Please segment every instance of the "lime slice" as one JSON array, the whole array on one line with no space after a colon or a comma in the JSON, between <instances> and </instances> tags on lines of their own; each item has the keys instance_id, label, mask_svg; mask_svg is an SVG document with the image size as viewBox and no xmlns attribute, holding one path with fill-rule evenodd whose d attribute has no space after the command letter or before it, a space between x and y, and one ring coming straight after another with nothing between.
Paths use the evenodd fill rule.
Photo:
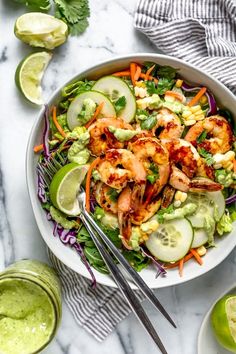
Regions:
<instances>
[{"instance_id":1,"label":"lime slice","mask_svg":"<svg viewBox=\"0 0 236 354\"><path fill-rule=\"evenodd\" d=\"M43 13L37 12L33 12L31 13L27 13L19 17L16 21L14 31L17 38L28 44L32 46L39 47L43 47L47 49L52 49L62 44L66 41L68 34L68 27L66 23L52 16Z\"/></svg>"},{"instance_id":2,"label":"lime slice","mask_svg":"<svg viewBox=\"0 0 236 354\"><path fill-rule=\"evenodd\" d=\"M236 295L226 295L216 303L212 311L211 317L211 321L214 333L220 345L231 352L236 353Z\"/></svg>"},{"instance_id":3,"label":"lime slice","mask_svg":"<svg viewBox=\"0 0 236 354\"><path fill-rule=\"evenodd\" d=\"M50 193L50 198L54 206L64 213L70 216L75 216L79 214L80 210L77 198L77 195L80 185L83 181L87 172L88 168L86 165L81 166L75 163L69 163L61 168L54 176L51 183L49 191Z\"/></svg>"},{"instance_id":4,"label":"lime slice","mask_svg":"<svg viewBox=\"0 0 236 354\"><path fill-rule=\"evenodd\" d=\"M15 74L15 78L16 84L25 97L27 99L31 102L39 105L43 104L41 82L42 78L48 64L53 54L46 52L38 52L30 55L25 58L18 66Z\"/></svg>"}]
</instances>

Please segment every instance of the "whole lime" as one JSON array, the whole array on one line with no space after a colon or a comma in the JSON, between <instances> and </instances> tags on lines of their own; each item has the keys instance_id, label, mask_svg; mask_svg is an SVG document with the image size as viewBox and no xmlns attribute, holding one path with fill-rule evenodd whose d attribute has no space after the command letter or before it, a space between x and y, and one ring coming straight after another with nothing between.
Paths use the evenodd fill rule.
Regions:
<instances>
[{"instance_id":1,"label":"whole lime","mask_svg":"<svg viewBox=\"0 0 236 354\"><path fill-rule=\"evenodd\" d=\"M236 295L226 295L217 302L214 307L211 314L211 322L214 334L216 338L220 345L231 352L236 353Z\"/></svg>"}]
</instances>

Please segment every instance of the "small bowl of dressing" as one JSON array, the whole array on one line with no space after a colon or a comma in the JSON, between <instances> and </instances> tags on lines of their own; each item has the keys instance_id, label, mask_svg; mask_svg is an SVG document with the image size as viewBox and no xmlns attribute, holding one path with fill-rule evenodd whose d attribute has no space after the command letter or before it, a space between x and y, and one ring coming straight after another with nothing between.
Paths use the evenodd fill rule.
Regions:
<instances>
[{"instance_id":1,"label":"small bowl of dressing","mask_svg":"<svg viewBox=\"0 0 236 354\"><path fill-rule=\"evenodd\" d=\"M11 265L0 274L0 354L32 354L41 352L49 343L53 338L60 322L62 305L61 304L61 292L59 279L53 269L47 265L36 260L21 260Z\"/></svg>"}]
</instances>

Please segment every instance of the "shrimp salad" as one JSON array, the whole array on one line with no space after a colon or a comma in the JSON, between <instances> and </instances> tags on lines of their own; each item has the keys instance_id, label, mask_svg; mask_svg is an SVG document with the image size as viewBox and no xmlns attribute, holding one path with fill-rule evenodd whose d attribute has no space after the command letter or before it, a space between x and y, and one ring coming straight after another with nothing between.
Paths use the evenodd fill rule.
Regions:
<instances>
[{"instance_id":1,"label":"shrimp salad","mask_svg":"<svg viewBox=\"0 0 236 354\"><path fill-rule=\"evenodd\" d=\"M80 221L79 216L80 211L76 196L82 184L86 191L86 207L101 228L120 250L134 268L139 271L151 264L158 268L158 274L165 274L167 269L177 268L182 277L184 263L190 260L202 265L206 253L215 246L215 240L232 231L232 224L236 217L235 205L236 171L234 123L230 111L218 106L211 92L205 86L194 86L185 82L174 68L153 63L131 63L128 68L102 77L95 81L83 80L74 82L63 88L60 101L57 106L45 108L45 125L42 144L34 147L34 151L40 155L37 167L38 179L38 196L49 220L53 223L53 234L77 250L92 275L92 268L104 273L109 272L87 231Z\"/></svg>"}]
</instances>

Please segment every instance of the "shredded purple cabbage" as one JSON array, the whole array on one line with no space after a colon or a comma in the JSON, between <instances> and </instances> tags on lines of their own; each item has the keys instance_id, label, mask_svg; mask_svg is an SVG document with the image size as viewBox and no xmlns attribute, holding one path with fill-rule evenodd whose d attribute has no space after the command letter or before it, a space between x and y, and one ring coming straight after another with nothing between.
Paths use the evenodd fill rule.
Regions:
<instances>
[{"instance_id":1,"label":"shredded purple cabbage","mask_svg":"<svg viewBox=\"0 0 236 354\"><path fill-rule=\"evenodd\" d=\"M44 124L43 139L43 145L44 155L47 160L50 156L49 145L49 133L50 129L49 118L49 108L46 104L45 106L44 119L45 126Z\"/></svg>"},{"instance_id":2,"label":"shredded purple cabbage","mask_svg":"<svg viewBox=\"0 0 236 354\"><path fill-rule=\"evenodd\" d=\"M202 88L198 86L196 86L196 87L188 85L187 83L183 82L181 87L184 91L188 92L197 91L195 90L199 90Z\"/></svg>"},{"instance_id":3,"label":"shredded purple cabbage","mask_svg":"<svg viewBox=\"0 0 236 354\"><path fill-rule=\"evenodd\" d=\"M234 202L236 202L236 194L235 194L231 196L226 199L225 202L226 204L230 204Z\"/></svg>"},{"instance_id":4,"label":"shredded purple cabbage","mask_svg":"<svg viewBox=\"0 0 236 354\"><path fill-rule=\"evenodd\" d=\"M46 187L44 179L42 176L41 172L38 169L37 171L37 175L38 179L37 184L37 194L39 199L41 203L46 203L47 201L47 196L45 190Z\"/></svg>"},{"instance_id":5,"label":"shredded purple cabbage","mask_svg":"<svg viewBox=\"0 0 236 354\"><path fill-rule=\"evenodd\" d=\"M208 99L209 109L207 113L207 116L213 115L217 113L217 106L214 96L208 91L206 91L205 94L206 95Z\"/></svg>"},{"instance_id":6,"label":"shredded purple cabbage","mask_svg":"<svg viewBox=\"0 0 236 354\"><path fill-rule=\"evenodd\" d=\"M163 267L151 254L146 251L141 247L140 248L143 254L149 258L153 263L157 267L158 271L156 275L156 279L159 275L165 275L167 273L165 269Z\"/></svg>"},{"instance_id":7,"label":"shredded purple cabbage","mask_svg":"<svg viewBox=\"0 0 236 354\"><path fill-rule=\"evenodd\" d=\"M208 100L209 108L207 112L207 116L209 116L217 113L217 106L216 101L213 95L213 94L208 91L206 91L205 95L206 95ZM181 87L184 91L189 92L196 91L201 89L201 87L199 86L194 87L189 85L184 82L183 83Z\"/></svg>"},{"instance_id":8,"label":"shredded purple cabbage","mask_svg":"<svg viewBox=\"0 0 236 354\"><path fill-rule=\"evenodd\" d=\"M92 287L95 288L96 286L96 279L92 270L84 254L83 249L79 243L77 242L76 235L76 231L74 230L67 230L53 220L49 211L48 213L47 211L46 216L48 220L53 222L53 235L56 237L58 235L62 243L66 245L66 244L69 245L76 250L76 252L80 255L81 259L89 273L91 277L92 283Z\"/></svg>"}]
</instances>

